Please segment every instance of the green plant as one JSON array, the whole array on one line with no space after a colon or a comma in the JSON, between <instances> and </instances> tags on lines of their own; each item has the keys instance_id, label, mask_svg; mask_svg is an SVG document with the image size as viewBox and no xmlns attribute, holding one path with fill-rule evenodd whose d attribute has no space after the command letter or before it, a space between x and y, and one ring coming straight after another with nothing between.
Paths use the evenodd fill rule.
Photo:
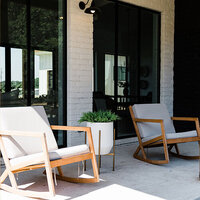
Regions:
<instances>
[{"instance_id":1,"label":"green plant","mask_svg":"<svg viewBox=\"0 0 200 200\"><path fill-rule=\"evenodd\" d=\"M113 113L110 111L98 111L96 112L89 112L83 113L79 121L79 123L84 122L110 122L115 121L120 119L120 117L114 113Z\"/></svg>"}]
</instances>

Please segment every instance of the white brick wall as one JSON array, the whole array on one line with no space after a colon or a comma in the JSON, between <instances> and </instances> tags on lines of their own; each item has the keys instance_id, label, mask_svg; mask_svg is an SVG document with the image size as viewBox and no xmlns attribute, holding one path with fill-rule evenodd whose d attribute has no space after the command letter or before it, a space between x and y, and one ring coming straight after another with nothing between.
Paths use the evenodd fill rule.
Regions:
<instances>
[{"instance_id":1,"label":"white brick wall","mask_svg":"<svg viewBox=\"0 0 200 200\"><path fill-rule=\"evenodd\" d=\"M92 15L87 15L79 9L79 0L67 0L68 7L67 14L68 14L67 31L68 36L67 41L67 49L68 53L67 57L68 67L68 78L67 76L68 84L67 100L68 102L67 113L68 125L74 126L79 124L76 122L79 120L81 113L87 111L92 110L92 79L93 57L93 20ZM79 134L68 134L68 145L73 145L83 141L83 136Z\"/></svg>"},{"instance_id":2,"label":"white brick wall","mask_svg":"<svg viewBox=\"0 0 200 200\"><path fill-rule=\"evenodd\" d=\"M79 9L79 4L80 0L67 0L68 8L67 14L68 16L67 28L68 36L67 41L68 53L67 58L68 64L67 69L68 67L68 94L67 92L68 100L68 111L67 115L68 121L68 125L78 125L77 121L78 121L82 112L86 112L92 109L92 89L93 79L92 75L93 61L93 20L92 15L88 15ZM172 116L173 112L173 64L174 42L174 0L121 0L138 6L140 6L161 12L161 75L160 86L161 102L164 102L167 106ZM79 143L83 141L83 137L79 134L69 134L68 139L68 145L71 145Z\"/></svg>"}]
</instances>

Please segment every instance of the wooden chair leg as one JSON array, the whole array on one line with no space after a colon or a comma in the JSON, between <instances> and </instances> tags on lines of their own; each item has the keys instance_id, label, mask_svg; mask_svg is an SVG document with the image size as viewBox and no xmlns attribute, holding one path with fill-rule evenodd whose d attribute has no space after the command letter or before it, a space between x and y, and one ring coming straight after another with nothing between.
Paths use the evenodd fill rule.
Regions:
<instances>
[{"instance_id":1,"label":"wooden chair leg","mask_svg":"<svg viewBox=\"0 0 200 200\"><path fill-rule=\"evenodd\" d=\"M178 156L179 154L180 156L179 147L178 149L178 144L175 144L175 148Z\"/></svg>"},{"instance_id":2,"label":"wooden chair leg","mask_svg":"<svg viewBox=\"0 0 200 200\"><path fill-rule=\"evenodd\" d=\"M113 143L113 171L115 171L115 128L114 130Z\"/></svg>"},{"instance_id":3,"label":"wooden chair leg","mask_svg":"<svg viewBox=\"0 0 200 200\"><path fill-rule=\"evenodd\" d=\"M47 145L47 143L44 135L41 139L42 139L42 146L44 153L44 159L46 174L48 184L49 192L52 197L55 196L55 189L53 179L52 170L50 162L48 150Z\"/></svg>"},{"instance_id":4,"label":"wooden chair leg","mask_svg":"<svg viewBox=\"0 0 200 200\"><path fill-rule=\"evenodd\" d=\"M98 158L98 172L100 175L101 162L101 155L99 153Z\"/></svg>"},{"instance_id":5,"label":"wooden chair leg","mask_svg":"<svg viewBox=\"0 0 200 200\"><path fill-rule=\"evenodd\" d=\"M175 145L169 145L168 150L170 152L174 146Z\"/></svg>"},{"instance_id":6,"label":"wooden chair leg","mask_svg":"<svg viewBox=\"0 0 200 200\"><path fill-rule=\"evenodd\" d=\"M11 171L9 172L8 173L11 184L14 189L17 189L18 188L16 180L14 175Z\"/></svg>"},{"instance_id":7,"label":"wooden chair leg","mask_svg":"<svg viewBox=\"0 0 200 200\"><path fill-rule=\"evenodd\" d=\"M144 147L141 145L139 145L136 150L133 156L138 159L139 159L140 156L138 155L141 150L142 153L142 159L145 160L147 159L146 152L145 154Z\"/></svg>"},{"instance_id":8,"label":"wooden chair leg","mask_svg":"<svg viewBox=\"0 0 200 200\"><path fill-rule=\"evenodd\" d=\"M94 154L93 157L91 159L93 170L94 178L75 178L64 176L62 171L61 167L57 167L58 169L59 175L56 175L56 178L59 180L66 181L74 183L92 183L99 182L99 177L97 165L96 160L96 158Z\"/></svg>"},{"instance_id":9,"label":"wooden chair leg","mask_svg":"<svg viewBox=\"0 0 200 200\"><path fill-rule=\"evenodd\" d=\"M140 146L139 145L133 155L134 158L135 156L135 159L138 154L140 150Z\"/></svg>"},{"instance_id":10,"label":"wooden chair leg","mask_svg":"<svg viewBox=\"0 0 200 200\"><path fill-rule=\"evenodd\" d=\"M200 159L200 154L197 156L193 156L181 155L178 147L178 144L174 144L173 146L175 147L176 152L172 152L170 149L169 153L174 156L182 159L192 160L196 159Z\"/></svg>"},{"instance_id":11,"label":"wooden chair leg","mask_svg":"<svg viewBox=\"0 0 200 200\"><path fill-rule=\"evenodd\" d=\"M166 148L168 147L166 146L164 149L164 150L165 160L153 160L146 158L148 157L144 158L143 156L140 156L138 155L141 149L141 146L139 145L136 150L133 156L133 157L142 161L144 161L151 164L167 164L169 162L168 151L169 150L165 149ZM144 151L145 156L146 156L145 152ZM144 148L142 149L144 150Z\"/></svg>"},{"instance_id":12,"label":"wooden chair leg","mask_svg":"<svg viewBox=\"0 0 200 200\"><path fill-rule=\"evenodd\" d=\"M163 145L165 158L166 163L169 163L169 155L168 151L167 144L166 142L163 142Z\"/></svg>"},{"instance_id":13,"label":"wooden chair leg","mask_svg":"<svg viewBox=\"0 0 200 200\"><path fill-rule=\"evenodd\" d=\"M62 169L60 165L59 167L57 167L59 175L62 176L64 175Z\"/></svg>"},{"instance_id":14,"label":"wooden chair leg","mask_svg":"<svg viewBox=\"0 0 200 200\"><path fill-rule=\"evenodd\" d=\"M6 169L1 176L0 179L0 184L4 182L8 175L8 171Z\"/></svg>"},{"instance_id":15,"label":"wooden chair leg","mask_svg":"<svg viewBox=\"0 0 200 200\"><path fill-rule=\"evenodd\" d=\"M46 168L46 173L47 179L49 190L51 196L55 196L55 189L53 180L52 169L48 166L44 167Z\"/></svg>"},{"instance_id":16,"label":"wooden chair leg","mask_svg":"<svg viewBox=\"0 0 200 200\"><path fill-rule=\"evenodd\" d=\"M97 166L96 157L94 153L93 156L91 160L92 163L93 173L96 180L99 180L99 175Z\"/></svg>"}]
</instances>

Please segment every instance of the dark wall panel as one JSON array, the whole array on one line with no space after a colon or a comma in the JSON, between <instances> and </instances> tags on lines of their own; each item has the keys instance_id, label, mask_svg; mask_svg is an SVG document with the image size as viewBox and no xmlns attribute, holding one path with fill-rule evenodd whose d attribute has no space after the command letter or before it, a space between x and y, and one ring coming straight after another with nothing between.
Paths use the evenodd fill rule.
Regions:
<instances>
[{"instance_id":1,"label":"dark wall panel","mask_svg":"<svg viewBox=\"0 0 200 200\"><path fill-rule=\"evenodd\" d=\"M200 17L199 7L198 5L199 1L175 0L175 37L174 72L174 116L196 116L200 117L200 25L199 21ZM176 127L180 130L184 130L188 127L186 124L182 124Z\"/></svg>"}]
</instances>

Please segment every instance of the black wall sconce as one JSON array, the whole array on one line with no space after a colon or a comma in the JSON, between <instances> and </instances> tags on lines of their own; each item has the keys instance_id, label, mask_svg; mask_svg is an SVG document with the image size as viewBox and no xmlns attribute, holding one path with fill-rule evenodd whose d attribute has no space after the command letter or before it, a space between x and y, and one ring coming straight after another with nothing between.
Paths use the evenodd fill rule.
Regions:
<instances>
[{"instance_id":1,"label":"black wall sconce","mask_svg":"<svg viewBox=\"0 0 200 200\"><path fill-rule=\"evenodd\" d=\"M90 7L86 8L86 6L89 2L91 0L87 0L87 1L85 4L82 0L79 4L79 8L82 10L86 10L84 12L88 14L95 14L96 12L100 12L100 9L95 6L95 4L94 0L92 0Z\"/></svg>"}]
</instances>

